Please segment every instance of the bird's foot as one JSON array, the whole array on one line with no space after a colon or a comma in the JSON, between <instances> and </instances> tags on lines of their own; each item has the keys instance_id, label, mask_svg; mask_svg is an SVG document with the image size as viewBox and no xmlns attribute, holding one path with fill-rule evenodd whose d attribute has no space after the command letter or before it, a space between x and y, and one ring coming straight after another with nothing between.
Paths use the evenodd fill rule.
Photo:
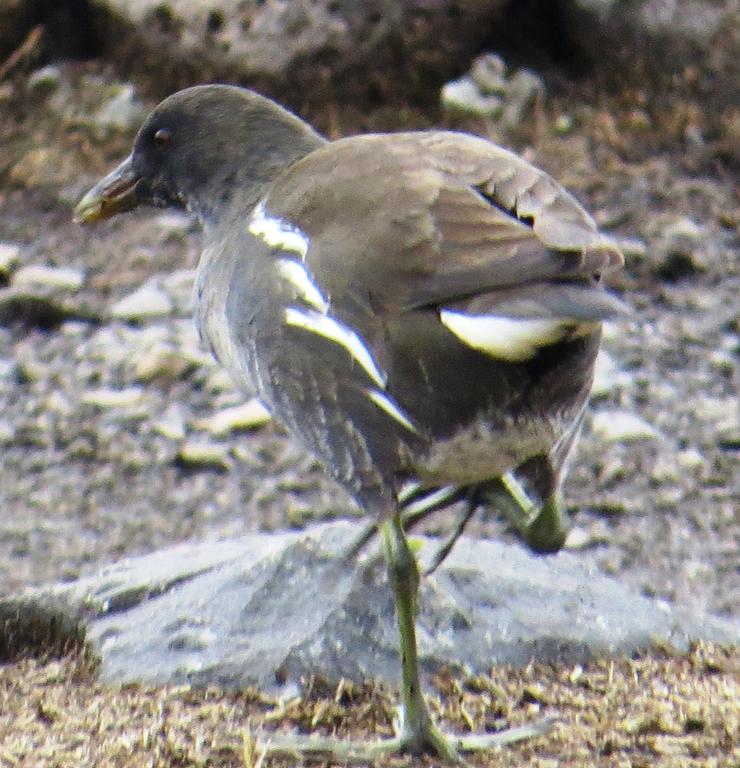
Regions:
<instances>
[{"instance_id":1,"label":"bird's foot","mask_svg":"<svg viewBox=\"0 0 740 768\"><path fill-rule=\"evenodd\" d=\"M246 760L245 765L263 765L265 760L276 759L344 765L373 765L384 757L393 757L401 755L418 756L425 754L438 758L443 764L466 766L464 755L498 749L507 745L546 734L550 731L555 719L544 719L538 722L493 733L478 735L447 735L430 723L422 733L411 733L404 729L400 735L390 739L366 742L317 736L293 736L273 735L250 749L250 754L256 755L256 760Z\"/></svg>"}]
</instances>

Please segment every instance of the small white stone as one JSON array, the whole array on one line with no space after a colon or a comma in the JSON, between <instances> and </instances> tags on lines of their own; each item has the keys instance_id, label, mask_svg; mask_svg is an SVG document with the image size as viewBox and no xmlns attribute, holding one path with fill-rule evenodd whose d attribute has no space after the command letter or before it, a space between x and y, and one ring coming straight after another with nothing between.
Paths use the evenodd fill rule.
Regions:
<instances>
[{"instance_id":1,"label":"small white stone","mask_svg":"<svg viewBox=\"0 0 740 768\"><path fill-rule=\"evenodd\" d=\"M174 441L180 441L186 436L185 422L179 408L172 406L166 410L158 420L154 422L153 426L154 430L167 439Z\"/></svg>"},{"instance_id":2,"label":"small white stone","mask_svg":"<svg viewBox=\"0 0 740 768\"><path fill-rule=\"evenodd\" d=\"M204 387L209 393L216 394L226 393L231 394L237 391L233 376L225 369L215 366L213 371L208 377L205 383Z\"/></svg>"},{"instance_id":3,"label":"small white stone","mask_svg":"<svg viewBox=\"0 0 740 768\"><path fill-rule=\"evenodd\" d=\"M114 389L102 388L88 391L82 394L81 401L83 404L90 405L101 408L113 408L128 407L140 404L143 399L143 390L137 386L125 389Z\"/></svg>"},{"instance_id":4,"label":"small white stone","mask_svg":"<svg viewBox=\"0 0 740 768\"><path fill-rule=\"evenodd\" d=\"M646 439L654 439L660 436L655 428L643 419L628 411L616 410L596 412L592 418L592 431L601 438L609 442L629 442Z\"/></svg>"},{"instance_id":5,"label":"small white stone","mask_svg":"<svg viewBox=\"0 0 740 768\"><path fill-rule=\"evenodd\" d=\"M130 361L135 379L140 382L147 383L157 380L167 380L172 381L182 378L192 366L191 361L182 355L179 350L170 343L160 341L138 350L131 356Z\"/></svg>"},{"instance_id":6,"label":"small white stone","mask_svg":"<svg viewBox=\"0 0 740 768\"><path fill-rule=\"evenodd\" d=\"M593 399L604 398L609 396L617 386L621 384L618 368L614 360L609 353L602 349L596 358L594 370L594 378L592 386L591 395Z\"/></svg>"},{"instance_id":7,"label":"small white stone","mask_svg":"<svg viewBox=\"0 0 740 768\"><path fill-rule=\"evenodd\" d=\"M20 257L20 247L14 243L0 242L0 275L8 275L14 269L18 262Z\"/></svg>"},{"instance_id":8,"label":"small white stone","mask_svg":"<svg viewBox=\"0 0 740 768\"><path fill-rule=\"evenodd\" d=\"M660 456L656 461L650 474L651 479L657 483L674 483L678 481L680 477L675 457L671 455L666 456Z\"/></svg>"},{"instance_id":9,"label":"small white stone","mask_svg":"<svg viewBox=\"0 0 740 768\"><path fill-rule=\"evenodd\" d=\"M47 411L63 416L69 415L73 410L72 404L69 401L61 392L55 390L51 392L46 400L45 405Z\"/></svg>"},{"instance_id":10,"label":"small white stone","mask_svg":"<svg viewBox=\"0 0 740 768\"><path fill-rule=\"evenodd\" d=\"M16 375L17 369L17 365L15 361L9 358L4 358L0 357L0 380L9 380Z\"/></svg>"},{"instance_id":11,"label":"small white stone","mask_svg":"<svg viewBox=\"0 0 740 768\"><path fill-rule=\"evenodd\" d=\"M168 211L161 214L156 218L156 222L160 227L166 236L177 235L182 235L186 233L190 225L190 218L187 214L174 211Z\"/></svg>"},{"instance_id":12,"label":"small white stone","mask_svg":"<svg viewBox=\"0 0 740 768\"><path fill-rule=\"evenodd\" d=\"M0 420L0 444L6 444L10 443L14 440L15 436L15 431L13 425L9 422L4 420Z\"/></svg>"},{"instance_id":13,"label":"small white stone","mask_svg":"<svg viewBox=\"0 0 740 768\"><path fill-rule=\"evenodd\" d=\"M124 320L134 321L167 316L172 312L173 306L169 297L154 282L148 282L132 293L118 301L112 308L111 313L113 317Z\"/></svg>"},{"instance_id":14,"label":"small white stone","mask_svg":"<svg viewBox=\"0 0 740 768\"><path fill-rule=\"evenodd\" d=\"M229 459L229 450L227 446L201 440L191 440L182 445L178 454L178 458L185 464L207 468L228 469L231 463Z\"/></svg>"},{"instance_id":15,"label":"small white stone","mask_svg":"<svg viewBox=\"0 0 740 768\"><path fill-rule=\"evenodd\" d=\"M695 469L702 466L704 463L704 459L700 452L695 448L688 448L679 452L676 457L676 461L679 466L685 469Z\"/></svg>"},{"instance_id":16,"label":"small white stone","mask_svg":"<svg viewBox=\"0 0 740 768\"><path fill-rule=\"evenodd\" d=\"M443 108L448 110L464 112L487 117L496 117L500 115L503 109L503 101L500 96L493 94L483 95L473 80L468 75L457 80L446 83L443 87L441 93L441 101Z\"/></svg>"},{"instance_id":17,"label":"small white stone","mask_svg":"<svg viewBox=\"0 0 740 768\"><path fill-rule=\"evenodd\" d=\"M230 408L226 408L216 413L208 419L204 419L196 424L197 427L206 430L215 437L223 437L233 432L241 430L255 429L262 426L271 420L271 414L256 397L244 403Z\"/></svg>"},{"instance_id":18,"label":"small white stone","mask_svg":"<svg viewBox=\"0 0 740 768\"><path fill-rule=\"evenodd\" d=\"M13 274L12 285L19 287L44 287L74 291L79 290L84 282L84 271L68 267L57 267L42 265L29 265L20 268Z\"/></svg>"}]
</instances>

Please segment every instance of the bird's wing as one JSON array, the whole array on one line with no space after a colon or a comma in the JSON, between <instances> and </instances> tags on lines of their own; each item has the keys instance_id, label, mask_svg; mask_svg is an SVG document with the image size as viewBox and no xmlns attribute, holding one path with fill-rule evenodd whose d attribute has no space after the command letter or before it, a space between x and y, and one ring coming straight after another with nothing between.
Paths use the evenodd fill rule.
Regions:
<instances>
[{"instance_id":1,"label":"bird's wing","mask_svg":"<svg viewBox=\"0 0 740 768\"><path fill-rule=\"evenodd\" d=\"M571 318L575 320L598 320L623 312L623 304L594 287L599 276L620 267L624 261L616 245L600 234L592 218L572 196L550 176L514 154L485 140L450 132L357 136L327 145L295 164L278 184L267 202L271 216L288 219L310 242L304 261L328 294L341 294L345 301L381 314L393 314L421 307L454 305L458 310L473 302L476 312L494 311L510 317Z\"/></svg>"}]
</instances>

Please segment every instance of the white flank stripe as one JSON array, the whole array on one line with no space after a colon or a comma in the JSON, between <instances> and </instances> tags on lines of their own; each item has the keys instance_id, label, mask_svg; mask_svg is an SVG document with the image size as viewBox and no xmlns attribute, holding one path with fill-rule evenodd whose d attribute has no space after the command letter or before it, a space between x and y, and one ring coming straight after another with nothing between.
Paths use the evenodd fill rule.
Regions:
<instances>
[{"instance_id":1,"label":"white flank stripe","mask_svg":"<svg viewBox=\"0 0 740 768\"><path fill-rule=\"evenodd\" d=\"M260 238L271 248L279 248L299 254L300 258L305 258L309 245L308 239L299 229L280 219L271 217L267 215L264 202L260 202L253 211L248 226L248 232Z\"/></svg>"},{"instance_id":2,"label":"white flank stripe","mask_svg":"<svg viewBox=\"0 0 740 768\"><path fill-rule=\"evenodd\" d=\"M401 424L411 432L418 433L417 429L407 416L401 410L386 394L377 390L369 389L368 394L372 401L388 414L395 420Z\"/></svg>"},{"instance_id":3,"label":"white flank stripe","mask_svg":"<svg viewBox=\"0 0 740 768\"><path fill-rule=\"evenodd\" d=\"M282 277L292 285L303 300L324 314L328 311L329 305L317 286L312 282L307 270L303 264L291 259L280 259L277 263L278 270Z\"/></svg>"},{"instance_id":4,"label":"white flank stripe","mask_svg":"<svg viewBox=\"0 0 740 768\"><path fill-rule=\"evenodd\" d=\"M522 362L534 357L538 349L558 341L564 337L567 323L562 320L544 319L518 319L487 315L472 315L444 309L440 313L440 320L451 332L467 345L497 358L513 362Z\"/></svg>"},{"instance_id":5,"label":"white flank stripe","mask_svg":"<svg viewBox=\"0 0 740 768\"><path fill-rule=\"evenodd\" d=\"M338 322L330 316L319 313L313 310L301 310L294 307L287 307L284 314L286 324L298 327L321 336L342 346L363 369L372 380L381 388L385 386L386 378L383 372L379 369L372 356L357 333Z\"/></svg>"}]
</instances>

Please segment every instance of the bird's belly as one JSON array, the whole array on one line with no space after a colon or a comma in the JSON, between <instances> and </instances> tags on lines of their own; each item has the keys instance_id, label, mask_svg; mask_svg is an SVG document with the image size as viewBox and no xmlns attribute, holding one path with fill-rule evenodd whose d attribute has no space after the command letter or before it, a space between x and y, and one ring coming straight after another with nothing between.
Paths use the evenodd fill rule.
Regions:
<instances>
[{"instance_id":1,"label":"bird's belly","mask_svg":"<svg viewBox=\"0 0 740 768\"><path fill-rule=\"evenodd\" d=\"M413 472L419 481L426 485L447 484L470 484L489 480L517 467L533 456L547 455L567 428L567 420L562 418L533 418L509 420L503 423L492 424L489 420L478 420L441 440L437 439L422 453L413 458Z\"/></svg>"}]
</instances>

